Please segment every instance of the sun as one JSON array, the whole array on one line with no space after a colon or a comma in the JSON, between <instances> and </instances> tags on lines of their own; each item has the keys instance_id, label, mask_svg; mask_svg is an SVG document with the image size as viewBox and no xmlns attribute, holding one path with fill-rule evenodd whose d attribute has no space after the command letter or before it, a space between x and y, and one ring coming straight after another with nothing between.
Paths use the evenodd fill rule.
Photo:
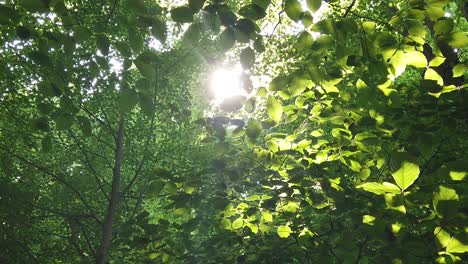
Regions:
<instances>
[{"instance_id":1,"label":"sun","mask_svg":"<svg viewBox=\"0 0 468 264\"><path fill-rule=\"evenodd\" d=\"M210 91L214 98L214 103L218 104L228 98L236 96L245 94L245 92L241 86L241 77L242 69L239 67L234 67L230 68L218 68L211 74L210 79Z\"/></svg>"}]
</instances>

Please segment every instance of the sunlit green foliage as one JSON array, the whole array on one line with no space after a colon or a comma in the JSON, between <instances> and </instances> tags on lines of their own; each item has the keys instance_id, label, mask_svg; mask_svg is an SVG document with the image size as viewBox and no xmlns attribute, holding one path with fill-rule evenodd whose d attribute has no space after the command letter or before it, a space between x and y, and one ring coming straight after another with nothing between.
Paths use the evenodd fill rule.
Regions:
<instances>
[{"instance_id":1,"label":"sunlit green foliage","mask_svg":"<svg viewBox=\"0 0 468 264\"><path fill-rule=\"evenodd\" d=\"M379 1L287 0L183 0L179 1L119 0L95 1L77 0L0 0L0 189L0 263L455 263L468 259L467 191L468 157L468 106L467 102L468 6L464 1L432 0ZM246 93L211 106L207 86L209 73L227 61L242 66L241 82Z\"/></svg>"}]
</instances>

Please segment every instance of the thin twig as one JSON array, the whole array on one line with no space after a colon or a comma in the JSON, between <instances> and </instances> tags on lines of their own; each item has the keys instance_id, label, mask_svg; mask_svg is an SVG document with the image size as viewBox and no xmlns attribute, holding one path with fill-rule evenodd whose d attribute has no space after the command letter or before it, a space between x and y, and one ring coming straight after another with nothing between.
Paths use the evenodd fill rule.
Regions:
<instances>
[{"instance_id":1,"label":"thin twig","mask_svg":"<svg viewBox=\"0 0 468 264\"><path fill-rule=\"evenodd\" d=\"M349 5L344 14L343 17L346 17L351 10L355 4L356 2L356 0L353 0L351 4Z\"/></svg>"}]
</instances>

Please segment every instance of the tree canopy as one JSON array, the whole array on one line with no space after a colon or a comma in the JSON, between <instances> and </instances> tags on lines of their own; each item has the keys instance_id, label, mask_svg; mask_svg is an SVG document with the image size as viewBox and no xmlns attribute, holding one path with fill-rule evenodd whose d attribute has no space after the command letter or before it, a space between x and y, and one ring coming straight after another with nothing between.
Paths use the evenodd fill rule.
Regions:
<instances>
[{"instance_id":1,"label":"tree canopy","mask_svg":"<svg viewBox=\"0 0 468 264\"><path fill-rule=\"evenodd\" d=\"M0 0L0 239L0 263L415 263L464 263L468 258L468 53L468 2L461 0L125 0ZM215 99L212 91L237 86L239 92ZM237 74L232 78L223 75L213 82L213 73L220 69Z\"/></svg>"}]
</instances>

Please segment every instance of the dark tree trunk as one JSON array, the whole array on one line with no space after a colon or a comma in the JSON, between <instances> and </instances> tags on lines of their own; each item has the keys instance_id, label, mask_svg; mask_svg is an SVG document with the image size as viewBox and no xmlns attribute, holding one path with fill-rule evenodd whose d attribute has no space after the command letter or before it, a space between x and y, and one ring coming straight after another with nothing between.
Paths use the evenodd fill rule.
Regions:
<instances>
[{"instance_id":1,"label":"dark tree trunk","mask_svg":"<svg viewBox=\"0 0 468 264\"><path fill-rule=\"evenodd\" d=\"M105 264L107 255L109 251L111 245L112 237L112 229L119 201L120 191L121 167L123 153L124 125L124 119L122 116L119 123L119 128L116 140L115 160L113 172L112 187L110 198L106 214L104 221L102 238L100 246L96 256L96 264Z\"/></svg>"}]
</instances>

